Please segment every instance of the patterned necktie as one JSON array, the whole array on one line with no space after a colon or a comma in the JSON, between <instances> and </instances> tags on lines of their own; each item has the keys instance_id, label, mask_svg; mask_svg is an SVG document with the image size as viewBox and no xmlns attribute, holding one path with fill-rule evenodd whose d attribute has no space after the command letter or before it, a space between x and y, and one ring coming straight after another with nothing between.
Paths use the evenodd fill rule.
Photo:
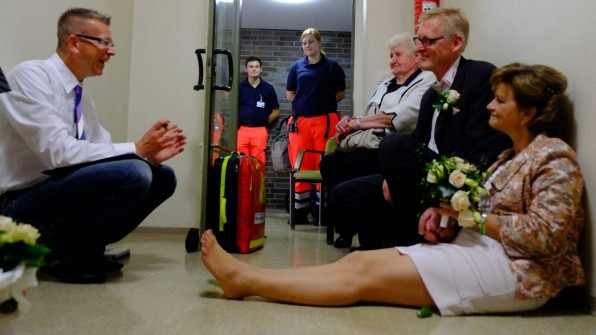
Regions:
<instances>
[{"instance_id":1,"label":"patterned necktie","mask_svg":"<svg viewBox=\"0 0 596 335\"><path fill-rule=\"evenodd\" d=\"M435 81L431 86L434 90L438 92L442 92L449 88L450 86L450 84L445 81L441 80L442 81Z\"/></svg>"},{"instance_id":2,"label":"patterned necktie","mask_svg":"<svg viewBox=\"0 0 596 335\"><path fill-rule=\"evenodd\" d=\"M81 102L82 94L82 87L79 85L75 85L75 115L74 119L75 125L77 132L76 137L80 140L85 140L84 126L84 122L82 112L82 106Z\"/></svg>"},{"instance_id":3,"label":"patterned necktie","mask_svg":"<svg viewBox=\"0 0 596 335\"><path fill-rule=\"evenodd\" d=\"M11 91L10 87L3 73L1 67L0 70L0 93L3 93Z\"/></svg>"}]
</instances>

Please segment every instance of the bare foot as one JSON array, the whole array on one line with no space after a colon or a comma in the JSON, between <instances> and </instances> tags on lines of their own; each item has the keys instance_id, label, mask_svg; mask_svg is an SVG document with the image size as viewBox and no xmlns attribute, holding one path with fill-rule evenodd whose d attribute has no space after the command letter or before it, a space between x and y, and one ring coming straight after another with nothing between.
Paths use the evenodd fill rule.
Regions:
<instances>
[{"instance_id":1,"label":"bare foot","mask_svg":"<svg viewBox=\"0 0 596 335\"><path fill-rule=\"evenodd\" d=\"M238 299L246 296L241 287L243 279L240 274L248 265L239 261L223 249L218 243L215 236L211 230L206 230L201 237L201 255L204 264L213 275L220 286L223 290L226 297L230 299Z\"/></svg>"}]
</instances>

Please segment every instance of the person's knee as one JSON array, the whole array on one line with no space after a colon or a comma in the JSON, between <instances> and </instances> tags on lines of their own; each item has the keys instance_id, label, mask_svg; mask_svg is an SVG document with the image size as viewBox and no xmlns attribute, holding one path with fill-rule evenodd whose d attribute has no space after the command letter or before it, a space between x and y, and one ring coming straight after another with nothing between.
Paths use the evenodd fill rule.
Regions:
<instances>
[{"instance_id":1,"label":"person's knee","mask_svg":"<svg viewBox=\"0 0 596 335\"><path fill-rule=\"evenodd\" d=\"M170 197L174 192L177 186L177 181L174 170L170 166L166 165L161 165L155 170L153 178L155 183L158 183L160 189L165 196Z\"/></svg>"},{"instance_id":2,"label":"person's knee","mask_svg":"<svg viewBox=\"0 0 596 335\"><path fill-rule=\"evenodd\" d=\"M150 188L153 179L153 175L149 164L143 161L139 160L130 160L123 169L123 178L125 178L127 184L132 185L136 188L143 189L146 191Z\"/></svg>"},{"instance_id":3,"label":"person's knee","mask_svg":"<svg viewBox=\"0 0 596 335\"><path fill-rule=\"evenodd\" d=\"M367 260L367 256L366 252L356 250L356 251L351 252L339 260L344 265L352 269L353 273L362 275L366 275Z\"/></svg>"},{"instance_id":4,"label":"person's knee","mask_svg":"<svg viewBox=\"0 0 596 335\"><path fill-rule=\"evenodd\" d=\"M319 168L322 176L324 180L326 180L332 178L334 171L336 167L335 160L335 153L329 153L331 154L324 155L320 162Z\"/></svg>"},{"instance_id":5,"label":"person's knee","mask_svg":"<svg viewBox=\"0 0 596 335\"><path fill-rule=\"evenodd\" d=\"M400 149L408 139L409 135L397 133L386 137L381 141L379 148L379 158L381 162L391 159L395 158L397 154L401 149Z\"/></svg>"}]
</instances>

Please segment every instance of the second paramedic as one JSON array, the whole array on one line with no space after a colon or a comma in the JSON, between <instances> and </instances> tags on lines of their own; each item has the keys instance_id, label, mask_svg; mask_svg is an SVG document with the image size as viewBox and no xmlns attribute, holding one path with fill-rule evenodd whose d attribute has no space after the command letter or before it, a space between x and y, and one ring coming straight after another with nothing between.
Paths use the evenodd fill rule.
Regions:
<instances>
[{"instance_id":1,"label":"second paramedic","mask_svg":"<svg viewBox=\"0 0 596 335\"><path fill-rule=\"evenodd\" d=\"M335 135L335 126L342 115L337 111L339 102L344 98L346 89L345 74L341 66L333 60L326 57L321 48L321 34L316 28L308 28L302 34L300 40L305 57L293 63L289 71L286 86L286 96L292 104L292 117L288 123L290 161L293 167L299 151L306 149L325 151L326 141ZM295 191L296 224L308 223L307 218L311 202L311 191L312 185L308 183L296 183ZM303 159L301 169L312 170L318 169L320 156L316 154L306 154ZM319 199L321 192L317 192ZM318 216L312 215L315 220Z\"/></svg>"},{"instance_id":2,"label":"second paramedic","mask_svg":"<svg viewBox=\"0 0 596 335\"><path fill-rule=\"evenodd\" d=\"M265 165L266 160L266 156L265 152L267 144L268 134L268 125L276 121L279 116L279 104L276 93L272 85L264 81L260 76L262 71L261 60L255 56L249 56L245 62L245 70L248 77L239 84L238 118L237 147L237 151L255 157Z\"/></svg>"}]
</instances>

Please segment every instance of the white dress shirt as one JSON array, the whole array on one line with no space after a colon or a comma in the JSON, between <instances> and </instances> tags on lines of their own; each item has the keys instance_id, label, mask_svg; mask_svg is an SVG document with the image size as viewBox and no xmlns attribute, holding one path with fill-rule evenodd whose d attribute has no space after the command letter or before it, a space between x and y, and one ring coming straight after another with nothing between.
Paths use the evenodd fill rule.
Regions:
<instances>
[{"instance_id":1,"label":"white dress shirt","mask_svg":"<svg viewBox=\"0 0 596 335\"><path fill-rule=\"evenodd\" d=\"M82 85L64 63L56 52L51 58L44 60L32 60L21 63L8 73L7 79L12 89L9 93L0 94L0 195L6 191L27 187L47 178L41 171L124 154L136 152L134 143L112 143L110 134L98 123L93 102L83 89L82 103L86 140L77 140L74 120L75 86Z\"/></svg>"},{"instance_id":2,"label":"white dress shirt","mask_svg":"<svg viewBox=\"0 0 596 335\"><path fill-rule=\"evenodd\" d=\"M460 55L445 74L438 84L443 88L441 92L448 91L453 83L457 70L461 57ZM440 111L435 109L432 122L431 134L430 139L427 147L436 153L439 154L439 151L435 141L435 128L436 124Z\"/></svg>"}]
</instances>

